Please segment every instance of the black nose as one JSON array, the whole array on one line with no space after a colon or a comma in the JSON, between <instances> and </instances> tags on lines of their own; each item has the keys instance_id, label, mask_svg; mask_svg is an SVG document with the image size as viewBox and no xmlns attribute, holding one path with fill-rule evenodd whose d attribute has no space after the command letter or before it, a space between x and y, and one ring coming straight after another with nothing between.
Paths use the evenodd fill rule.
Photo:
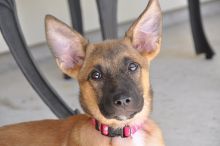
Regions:
<instances>
[{"instance_id":1,"label":"black nose","mask_svg":"<svg viewBox=\"0 0 220 146\"><path fill-rule=\"evenodd\" d=\"M122 107L130 105L132 102L132 98L130 97L119 95L121 96L115 96L113 99L113 103L117 106L124 106Z\"/></svg>"}]
</instances>

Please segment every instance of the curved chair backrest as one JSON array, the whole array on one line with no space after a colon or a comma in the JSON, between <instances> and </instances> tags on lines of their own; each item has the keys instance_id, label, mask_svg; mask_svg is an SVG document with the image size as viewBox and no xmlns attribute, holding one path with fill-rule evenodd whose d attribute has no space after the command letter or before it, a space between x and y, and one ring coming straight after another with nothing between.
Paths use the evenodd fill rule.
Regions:
<instances>
[{"instance_id":1,"label":"curved chair backrest","mask_svg":"<svg viewBox=\"0 0 220 146\"><path fill-rule=\"evenodd\" d=\"M46 82L44 78L39 71L34 62L29 52L19 24L14 0L0 0L0 29L5 40L10 50L10 51L24 75L34 89L38 94L40 97L47 105L58 118L65 118L67 117L78 113L77 109L74 111L69 108L51 86Z\"/></svg>"}]
</instances>

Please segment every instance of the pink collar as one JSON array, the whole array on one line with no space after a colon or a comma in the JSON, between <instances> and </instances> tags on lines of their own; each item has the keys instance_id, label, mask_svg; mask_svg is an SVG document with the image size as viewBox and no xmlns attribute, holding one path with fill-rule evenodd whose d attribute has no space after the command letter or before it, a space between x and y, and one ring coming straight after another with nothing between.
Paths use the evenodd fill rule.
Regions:
<instances>
[{"instance_id":1,"label":"pink collar","mask_svg":"<svg viewBox=\"0 0 220 146\"><path fill-rule=\"evenodd\" d=\"M114 137L121 136L123 138L127 138L135 134L142 126L141 125L131 126L133 127L127 126L129 125L122 127L124 128L119 128L115 129L104 124L102 124L98 121L96 119L92 119L92 125L94 125L94 126L97 131L100 131L102 135L110 137Z\"/></svg>"}]
</instances>

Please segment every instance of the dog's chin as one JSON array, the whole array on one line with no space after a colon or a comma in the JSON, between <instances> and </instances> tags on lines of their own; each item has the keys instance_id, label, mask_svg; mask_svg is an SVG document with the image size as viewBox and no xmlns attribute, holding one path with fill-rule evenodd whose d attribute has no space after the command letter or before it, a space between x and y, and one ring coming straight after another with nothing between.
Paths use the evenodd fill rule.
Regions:
<instances>
[{"instance_id":1,"label":"dog's chin","mask_svg":"<svg viewBox=\"0 0 220 146\"><path fill-rule=\"evenodd\" d=\"M124 121L132 118L122 115L118 116L116 116L112 119L115 119L120 121Z\"/></svg>"},{"instance_id":2,"label":"dog's chin","mask_svg":"<svg viewBox=\"0 0 220 146\"><path fill-rule=\"evenodd\" d=\"M134 113L127 115L114 115L114 114L106 116L105 114L105 118L110 119L114 119L120 121L124 121L132 119L137 113L138 112L134 112Z\"/></svg>"}]
</instances>

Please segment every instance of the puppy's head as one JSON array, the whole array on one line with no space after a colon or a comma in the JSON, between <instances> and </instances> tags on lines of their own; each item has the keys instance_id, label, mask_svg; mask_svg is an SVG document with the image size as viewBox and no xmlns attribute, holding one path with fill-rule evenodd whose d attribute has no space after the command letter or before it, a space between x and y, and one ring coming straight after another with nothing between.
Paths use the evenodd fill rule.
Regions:
<instances>
[{"instance_id":1,"label":"puppy's head","mask_svg":"<svg viewBox=\"0 0 220 146\"><path fill-rule=\"evenodd\" d=\"M149 68L150 62L158 53L160 49L161 37L161 11L159 5L158 0L150 0L148 6L135 22L132 25L126 33L124 38L119 40L111 40L93 44L88 42L85 38L62 22L51 16L46 16L45 22L46 24L46 35L48 43L55 57L59 67L62 71L70 76L74 77L78 80L80 87L80 102L85 112L103 123L113 127L120 127L128 124L139 123L146 119L150 111L151 107L152 94L149 79Z\"/></svg>"}]
</instances>

